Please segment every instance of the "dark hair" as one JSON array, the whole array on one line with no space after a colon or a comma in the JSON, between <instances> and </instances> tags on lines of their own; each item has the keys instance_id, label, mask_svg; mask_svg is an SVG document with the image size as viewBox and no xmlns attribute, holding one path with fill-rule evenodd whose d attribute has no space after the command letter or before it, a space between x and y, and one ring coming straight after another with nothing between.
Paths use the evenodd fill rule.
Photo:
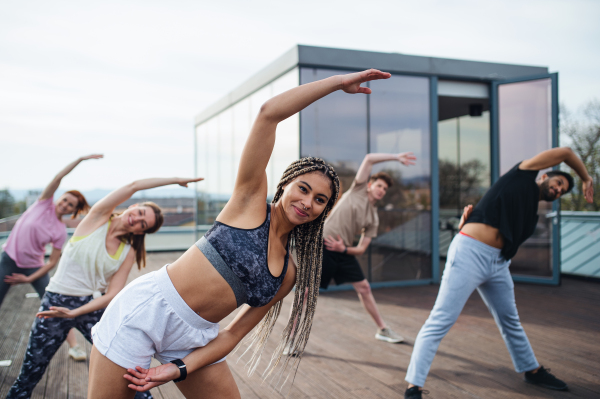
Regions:
<instances>
[{"instance_id":1,"label":"dark hair","mask_svg":"<svg viewBox=\"0 0 600 399\"><path fill-rule=\"evenodd\" d=\"M379 172L370 176L369 181L370 183L374 182L379 179L383 180L387 185L389 189L393 184L393 181L390 175L384 172Z\"/></svg>"},{"instance_id":2,"label":"dark hair","mask_svg":"<svg viewBox=\"0 0 600 399\"><path fill-rule=\"evenodd\" d=\"M568 193L573 189L574 185L574 181L573 177L569 174L565 172L561 171L554 171L554 170L546 173L546 174L549 178L555 176L562 176L566 178L569 184L569 186L567 190L566 190L564 194Z\"/></svg>"},{"instance_id":3,"label":"dark hair","mask_svg":"<svg viewBox=\"0 0 600 399\"><path fill-rule=\"evenodd\" d=\"M138 270L140 270L146 266L145 236L147 234L155 233L162 226L164 219L161 209L158 205L151 201L147 201L136 205L141 206L149 207L153 209L155 216L155 224L151 227L145 230L143 234L137 234L129 233L119 237L121 241L129 244L135 250L136 262L138 265ZM111 216L116 216L120 214L115 213Z\"/></svg>"},{"instance_id":4,"label":"dark hair","mask_svg":"<svg viewBox=\"0 0 600 399\"><path fill-rule=\"evenodd\" d=\"M90 208L90 207L82 193L76 190L71 190L64 193L65 194L70 194L76 197L78 201L78 203L73 214L72 213L71 219L75 218L81 213L87 212Z\"/></svg>"}]
</instances>

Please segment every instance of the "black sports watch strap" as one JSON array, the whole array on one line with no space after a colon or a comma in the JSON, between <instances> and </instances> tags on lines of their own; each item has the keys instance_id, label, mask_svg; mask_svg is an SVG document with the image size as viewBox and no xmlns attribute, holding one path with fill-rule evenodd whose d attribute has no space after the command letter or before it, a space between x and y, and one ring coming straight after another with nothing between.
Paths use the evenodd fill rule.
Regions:
<instances>
[{"instance_id":1,"label":"black sports watch strap","mask_svg":"<svg viewBox=\"0 0 600 399\"><path fill-rule=\"evenodd\" d=\"M175 359L170 362L174 364L179 368L180 372L180 377L174 380L173 381L177 383L178 382L185 380L187 376L187 369L185 363L180 359Z\"/></svg>"}]
</instances>

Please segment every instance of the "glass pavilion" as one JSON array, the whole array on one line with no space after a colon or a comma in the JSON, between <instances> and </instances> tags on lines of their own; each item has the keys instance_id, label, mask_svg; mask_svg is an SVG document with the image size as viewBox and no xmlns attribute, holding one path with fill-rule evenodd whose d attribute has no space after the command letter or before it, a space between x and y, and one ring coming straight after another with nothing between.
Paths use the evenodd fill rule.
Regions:
<instances>
[{"instance_id":1,"label":"glass pavilion","mask_svg":"<svg viewBox=\"0 0 600 399\"><path fill-rule=\"evenodd\" d=\"M205 177L205 181L197 186L197 225L211 224L231 195L242 149L252 123L262 104L270 98L296 86L338 74L374 68L393 73L389 80L368 82L373 91L372 95L350 95L338 92L318 101L279 125L272 159L267 168L270 197L274 195L277 183L286 167L301 156L318 156L333 165L341 178L343 189L348 189L364 156L371 152L414 152L418 159L417 166L408 167L392 162L377 164L373 172L387 171L396 182L378 207L380 223L378 236L359 260L373 286L424 284L439 282L450 242L455 234L462 209L466 204L476 204L493 182L520 161L541 151L558 145L557 128L558 121L557 74L549 74L546 67L515 65L305 46L297 45L195 118L195 163L197 176ZM533 237L524 244L513 261L511 268L515 280L558 285L560 277L558 203L544 208L541 202L538 227Z\"/></svg>"}]
</instances>

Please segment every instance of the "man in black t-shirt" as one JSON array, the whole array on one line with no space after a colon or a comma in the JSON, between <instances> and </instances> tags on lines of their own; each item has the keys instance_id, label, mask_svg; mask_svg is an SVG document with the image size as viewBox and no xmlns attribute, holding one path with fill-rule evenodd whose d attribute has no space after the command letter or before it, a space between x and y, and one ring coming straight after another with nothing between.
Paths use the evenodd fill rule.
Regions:
<instances>
[{"instance_id":1,"label":"man in black t-shirt","mask_svg":"<svg viewBox=\"0 0 600 399\"><path fill-rule=\"evenodd\" d=\"M514 296L514 287L508 267L519 246L533 234L538 220L537 210L539 201L553 201L571 190L574 184L572 177L564 172L553 171L545 173L536 181L538 172L564 162L576 172L583 182L582 187L586 200L591 204L593 196L593 183L583 163L570 148L555 148L541 153L516 165L492 186L474 209L471 204L465 208L459 227L460 233L455 236L448 250L447 261L437 299L429 317L417 336L406 378L409 385L405 393L405 399L421 399L421 390L440 342L455 322L472 292L476 288L496 321L512 359L516 371L524 373L525 381L555 390L567 390L567 385L539 365L519 319Z\"/></svg>"}]
</instances>

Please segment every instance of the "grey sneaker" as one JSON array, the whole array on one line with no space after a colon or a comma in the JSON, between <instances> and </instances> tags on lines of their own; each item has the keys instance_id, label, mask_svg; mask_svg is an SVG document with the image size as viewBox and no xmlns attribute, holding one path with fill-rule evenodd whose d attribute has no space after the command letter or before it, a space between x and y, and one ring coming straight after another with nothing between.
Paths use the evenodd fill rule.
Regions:
<instances>
[{"instance_id":1,"label":"grey sneaker","mask_svg":"<svg viewBox=\"0 0 600 399\"><path fill-rule=\"evenodd\" d=\"M400 343L404 341L403 337L396 333L388 327L382 329L378 329L377 334L376 332L375 338L379 340L384 341L391 343Z\"/></svg>"},{"instance_id":2,"label":"grey sneaker","mask_svg":"<svg viewBox=\"0 0 600 399\"><path fill-rule=\"evenodd\" d=\"M70 348L68 352L69 356L73 358L76 361L85 361L86 359L86 353L83 349L78 346L77 346Z\"/></svg>"}]
</instances>

